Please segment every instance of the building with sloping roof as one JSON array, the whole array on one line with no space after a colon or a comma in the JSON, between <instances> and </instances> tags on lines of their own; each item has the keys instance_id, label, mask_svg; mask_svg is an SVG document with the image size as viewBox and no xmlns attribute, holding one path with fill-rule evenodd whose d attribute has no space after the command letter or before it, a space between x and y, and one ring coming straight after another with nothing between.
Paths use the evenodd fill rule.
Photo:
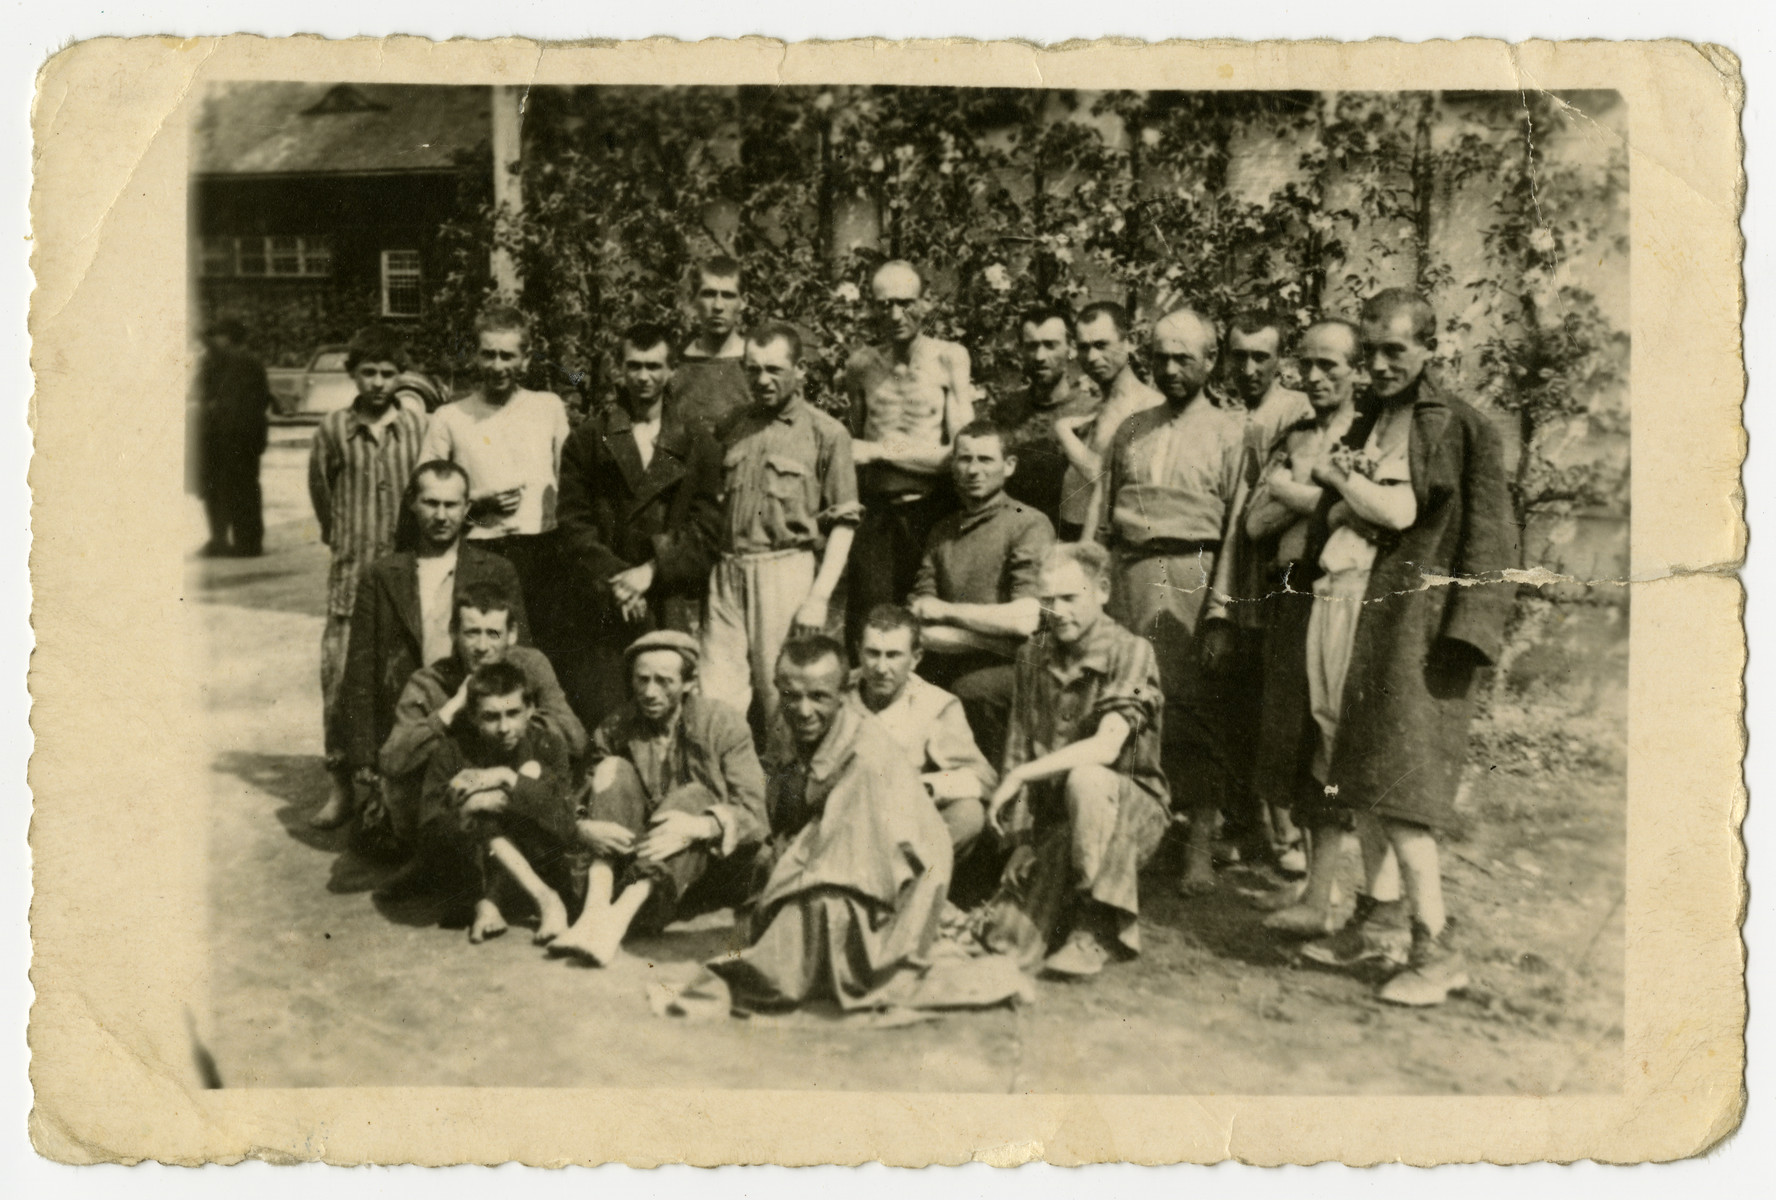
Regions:
<instances>
[{"instance_id":1,"label":"building with sloping roof","mask_svg":"<svg viewBox=\"0 0 1776 1200\"><path fill-rule=\"evenodd\" d=\"M443 272L437 246L440 227L484 198L490 173L491 92L487 87L349 83L231 82L212 86L200 108L192 139L192 264L199 321L236 317L247 324L253 346L272 366L300 366L320 344L347 340L356 328L376 320L410 324L423 316L428 292Z\"/></svg>"}]
</instances>

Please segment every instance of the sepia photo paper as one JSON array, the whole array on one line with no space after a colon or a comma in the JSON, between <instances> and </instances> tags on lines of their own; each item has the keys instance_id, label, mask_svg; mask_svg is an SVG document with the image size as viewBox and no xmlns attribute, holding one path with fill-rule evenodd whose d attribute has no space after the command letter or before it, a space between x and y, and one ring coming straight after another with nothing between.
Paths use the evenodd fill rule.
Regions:
<instances>
[{"instance_id":1,"label":"sepia photo paper","mask_svg":"<svg viewBox=\"0 0 1776 1200\"><path fill-rule=\"evenodd\" d=\"M32 196L33 507L31 1141L61 1163L967 1164L1660 1161L1701 1154L1736 1130L1744 1107L1743 603L1740 71L1731 49L1679 42L635 42L631 44L235 37L85 41L56 54L38 75Z\"/></svg>"}]
</instances>

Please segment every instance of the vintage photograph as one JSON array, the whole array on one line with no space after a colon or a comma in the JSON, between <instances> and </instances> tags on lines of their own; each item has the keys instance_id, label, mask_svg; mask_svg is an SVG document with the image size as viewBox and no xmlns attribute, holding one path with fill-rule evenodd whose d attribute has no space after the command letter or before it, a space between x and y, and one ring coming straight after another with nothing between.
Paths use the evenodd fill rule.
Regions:
<instances>
[{"instance_id":1,"label":"vintage photograph","mask_svg":"<svg viewBox=\"0 0 1776 1200\"><path fill-rule=\"evenodd\" d=\"M225 1088L468 1086L1037 1094L1616 1095L1624 1086L1630 532L1630 141L1635 114L1616 90L1108 90L876 85L530 86L255 80L202 83L189 144L186 588L204 629L209 1007L192 1025L205 1084Z\"/></svg>"}]
</instances>

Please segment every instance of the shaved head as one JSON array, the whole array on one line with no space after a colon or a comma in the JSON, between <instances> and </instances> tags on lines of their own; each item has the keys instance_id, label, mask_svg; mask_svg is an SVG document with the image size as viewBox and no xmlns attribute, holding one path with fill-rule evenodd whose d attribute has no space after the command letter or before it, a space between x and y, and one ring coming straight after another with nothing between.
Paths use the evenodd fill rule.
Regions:
<instances>
[{"instance_id":1,"label":"shaved head","mask_svg":"<svg viewBox=\"0 0 1776 1200\"><path fill-rule=\"evenodd\" d=\"M872 289L879 295L886 293L901 293L902 287L912 288L911 296L916 297L923 292L923 278L915 266L904 260L893 260L881 265L872 278Z\"/></svg>"},{"instance_id":2,"label":"shaved head","mask_svg":"<svg viewBox=\"0 0 1776 1200\"><path fill-rule=\"evenodd\" d=\"M1219 339L1215 324L1191 309L1178 309L1162 317L1153 327L1153 337L1156 342L1163 340L1182 340L1206 355L1216 349Z\"/></svg>"}]
</instances>

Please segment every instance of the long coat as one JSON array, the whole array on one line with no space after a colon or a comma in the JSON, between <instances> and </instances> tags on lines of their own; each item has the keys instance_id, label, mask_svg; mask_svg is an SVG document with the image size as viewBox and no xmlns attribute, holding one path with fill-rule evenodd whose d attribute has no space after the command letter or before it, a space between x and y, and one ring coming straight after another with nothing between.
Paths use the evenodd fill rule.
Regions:
<instances>
[{"instance_id":1,"label":"long coat","mask_svg":"<svg viewBox=\"0 0 1776 1200\"><path fill-rule=\"evenodd\" d=\"M1359 618L1328 779L1340 807L1446 830L1460 827L1452 806L1466 755L1476 682L1497 657L1517 589L1499 573L1520 565L1519 533L1509 498L1499 435L1481 412L1423 381L1418 387L1409 434L1409 463L1418 514L1412 527L1381 542ZM1317 732L1306 705L1305 659L1289 695L1300 700L1290 745L1266 749L1293 751L1282 763L1303 782ZM1309 539L1307 560L1313 575L1329 531L1326 516L1336 497L1327 497L1316 516ZM1359 418L1347 440L1359 442L1373 422ZM1312 576L1291 586L1309 591Z\"/></svg>"},{"instance_id":2,"label":"long coat","mask_svg":"<svg viewBox=\"0 0 1776 1200\"><path fill-rule=\"evenodd\" d=\"M422 666L423 631L415 553L399 550L376 561L365 572L358 586L341 695L341 720L347 736L347 761L353 768L375 768L380 750L393 727L396 705L411 676ZM513 617L522 643L529 643L529 633L521 590L515 570L505 558L465 541L459 547L454 583L456 597L475 584L490 583L501 586L513 599Z\"/></svg>"},{"instance_id":3,"label":"long coat","mask_svg":"<svg viewBox=\"0 0 1776 1200\"><path fill-rule=\"evenodd\" d=\"M707 431L683 421L669 398L650 462L644 469L627 412L614 405L586 419L567 440L562 455L558 512L559 550L568 581L571 616L557 669L576 709L591 729L628 694L621 650L644 628L692 629L713 561L719 520L720 451ZM647 622L632 626L620 614L607 582L612 575L651 560L656 566Z\"/></svg>"}]
</instances>

